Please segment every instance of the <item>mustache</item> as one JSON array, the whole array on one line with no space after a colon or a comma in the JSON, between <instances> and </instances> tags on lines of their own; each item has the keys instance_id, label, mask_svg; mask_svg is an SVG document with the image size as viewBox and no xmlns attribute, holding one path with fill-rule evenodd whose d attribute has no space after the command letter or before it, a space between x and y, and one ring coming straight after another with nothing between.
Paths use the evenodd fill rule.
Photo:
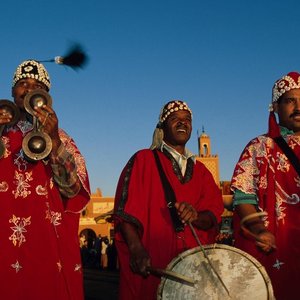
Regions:
<instances>
[{"instance_id":1,"label":"mustache","mask_svg":"<svg viewBox=\"0 0 300 300\"><path fill-rule=\"evenodd\" d=\"M179 129L183 129L187 130L188 129L186 125L182 124L180 124L176 126L177 131ZM299 111L299 113L300 113L300 112Z\"/></svg>"},{"instance_id":2,"label":"mustache","mask_svg":"<svg viewBox=\"0 0 300 300\"><path fill-rule=\"evenodd\" d=\"M295 116L300 115L300 110L298 110L294 112L290 115L290 119L291 118Z\"/></svg>"}]
</instances>

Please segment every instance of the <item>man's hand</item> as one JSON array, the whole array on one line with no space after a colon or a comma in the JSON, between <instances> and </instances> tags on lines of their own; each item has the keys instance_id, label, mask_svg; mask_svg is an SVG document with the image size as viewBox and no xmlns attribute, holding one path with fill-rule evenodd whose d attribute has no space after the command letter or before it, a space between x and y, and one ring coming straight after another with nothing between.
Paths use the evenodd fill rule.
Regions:
<instances>
[{"instance_id":1,"label":"man's hand","mask_svg":"<svg viewBox=\"0 0 300 300\"><path fill-rule=\"evenodd\" d=\"M9 112L4 108L0 108L0 125L4 125L10 122L11 122L11 121L13 117L11 113Z\"/></svg>"},{"instance_id":2,"label":"man's hand","mask_svg":"<svg viewBox=\"0 0 300 300\"><path fill-rule=\"evenodd\" d=\"M269 252L273 249L276 248L275 243L275 238L273 234L269 231L266 230L259 234L257 236L259 240L260 241L256 241L256 245L260 248L265 252Z\"/></svg>"},{"instance_id":3,"label":"man's hand","mask_svg":"<svg viewBox=\"0 0 300 300\"><path fill-rule=\"evenodd\" d=\"M133 272L141 275L146 278L149 274L149 272L146 268L151 266L151 261L147 251L146 252L145 248L140 244L129 249L130 253L130 267L132 271Z\"/></svg>"},{"instance_id":4,"label":"man's hand","mask_svg":"<svg viewBox=\"0 0 300 300\"><path fill-rule=\"evenodd\" d=\"M247 236L249 235L256 240L256 244L262 251L267 252L271 251L271 250L276 248L276 244L275 237L265 226L263 221L260 216L261 214L265 215L265 212L258 212L255 206L251 204L240 204L236 206L236 211L241 219L241 227Z\"/></svg>"},{"instance_id":5,"label":"man's hand","mask_svg":"<svg viewBox=\"0 0 300 300\"><path fill-rule=\"evenodd\" d=\"M38 107L34 107L35 111L34 115L39 121L42 127L43 131L49 135L52 141L52 152L54 155L57 151L61 143L59 136L58 129L58 120L56 115L54 111L51 107L44 105L42 108Z\"/></svg>"},{"instance_id":6,"label":"man's hand","mask_svg":"<svg viewBox=\"0 0 300 300\"><path fill-rule=\"evenodd\" d=\"M122 222L120 227L122 235L125 240L127 244L130 255L130 267L133 272L139 274L144 277L146 277L150 274L146 267L151 267L151 260L149 255L143 245L137 229L135 225L127 222Z\"/></svg>"},{"instance_id":7,"label":"man's hand","mask_svg":"<svg viewBox=\"0 0 300 300\"><path fill-rule=\"evenodd\" d=\"M181 220L184 224L187 224L189 222L193 222L197 220L198 218L198 213L194 207L190 204L186 202L176 202L175 205L176 208L179 216Z\"/></svg>"},{"instance_id":8,"label":"man's hand","mask_svg":"<svg viewBox=\"0 0 300 300\"><path fill-rule=\"evenodd\" d=\"M198 211L190 204L186 202L176 202L175 205L176 208L179 216L182 222L182 223L186 224L191 223L197 228L203 230L207 230L213 227L216 223L216 221L214 215L209 211Z\"/></svg>"}]
</instances>

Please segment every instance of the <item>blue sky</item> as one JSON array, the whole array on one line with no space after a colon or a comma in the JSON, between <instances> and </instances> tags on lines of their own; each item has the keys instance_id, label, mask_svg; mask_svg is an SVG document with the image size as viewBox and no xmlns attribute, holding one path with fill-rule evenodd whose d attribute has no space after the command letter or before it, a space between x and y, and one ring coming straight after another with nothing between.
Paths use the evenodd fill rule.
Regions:
<instances>
[{"instance_id":1,"label":"blue sky","mask_svg":"<svg viewBox=\"0 0 300 300\"><path fill-rule=\"evenodd\" d=\"M0 77L0 99L11 99L11 83L13 74L18 64L28 58L43 60L64 54L73 41L81 43L89 56L89 61L85 68L77 72L51 63L46 65L52 80L51 94L54 108L59 118L59 125L74 138L86 160L92 191L99 187L105 196L113 196L120 172L133 153L140 149L149 147L161 107L172 98L186 100L193 112L193 134L187 146L193 153L198 153L197 131L201 132L202 126L211 138L212 153L219 155L221 180L230 180L234 166L243 148L250 139L267 130L268 106L271 99L271 90L273 82L290 71L300 71L299 13L300 1L257 0L249 1L154 0L148 1L93 0L79 1L14 0L1 2L0 34L1 38Z\"/></svg>"}]
</instances>

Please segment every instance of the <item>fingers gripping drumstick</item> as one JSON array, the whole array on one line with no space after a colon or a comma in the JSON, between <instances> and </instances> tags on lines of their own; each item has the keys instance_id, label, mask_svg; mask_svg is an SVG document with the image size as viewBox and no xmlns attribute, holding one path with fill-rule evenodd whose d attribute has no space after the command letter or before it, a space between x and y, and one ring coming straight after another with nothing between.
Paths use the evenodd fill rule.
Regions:
<instances>
[{"instance_id":1,"label":"fingers gripping drumstick","mask_svg":"<svg viewBox=\"0 0 300 300\"><path fill-rule=\"evenodd\" d=\"M255 239L255 240L264 244L266 244L266 242L260 238L257 234L252 233L250 230L246 228L245 223L245 222L250 220L254 218L267 216L267 213L265 212L255 212L257 213L252 213L246 216L241 220L240 225L241 229L247 234ZM267 245L270 246L273 248L276 248L276 246L274 245Z\"/></svg>"}]
</instances>

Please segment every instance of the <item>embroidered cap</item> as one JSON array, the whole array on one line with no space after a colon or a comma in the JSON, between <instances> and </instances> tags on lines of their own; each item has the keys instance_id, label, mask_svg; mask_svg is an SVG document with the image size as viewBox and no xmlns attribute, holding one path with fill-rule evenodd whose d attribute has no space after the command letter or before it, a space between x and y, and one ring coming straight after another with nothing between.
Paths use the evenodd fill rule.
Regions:
<instances>
[{"instance_id":1,"label":"embroidered cap","mask_svg":"<svg viewBox=\"0 0 300 300\"><path fill-rule=\"evenodd\" d=\"M289 73L278 80L275 83L272 90L272 103L277 102L278 100L284 93L293 89L300 89L300 74L297 72L291 72Z\"/></svg>"},{"instance_id":2,"label":"embroidered cap","mask_svg":"<svg viewBox=\"0 0 300 300\"><path fill-rule=\"evenodd\" d=\"M292 71L294 72L290 72L286 75L276 81L273 87L272 92L272 102L269 106L269 113L270 111L269 117L268 136L272 137L273 138L280 136L280 128L275 116L273 103L277 102L280 97L287 92L294 89L300 89L300 75L298 72Z\"/></svg>"},{"instance_id":3,"label":"embroidered cap","mask_svg":"<svg viewBox=\"0 0 300 300\"><path fill-rule=\"evenodd\" d=\"M185 110L189 112L191 115L192 117L192 112L190 108L188 106L186 102L179 100L173 100L164 105L164 106L161 110L160 114L159 119L160 124L162 124L167 118L171 113L181 110Z\"/></svg>"},{"instance_id":4,"label":"embroidered cap","mask_svg":"<svg viewBox=\"0 0 300 300\"><path fill-rule=\"evenodd\" d=\"M173 100L165 104L161 110L159 117L159 121L154 131L152 139L152 143L150 147L150 149L155 149L160 147L162 143L164 135L163 132L162 125L164 121L168 118L168 116L175 112L182 110L188 111L191 115L192 118L192 112L190 108L188 106L186 102L179 100Z\"/></svg>"},{"instance_id":5,"label":"embroidered cap","mask_svg":"<svg viewBox=\"0 0 300 300\"><path fill-rule=\"evenodd\" d=\"M30 78L35 79L40 82L44 84L47 88L49 92L49 90L51 86L50 79L49 75L43 64L35 60L27 60L23 62L17 67L17 68L14 74L12 86L13 88L17 82L22 79L26 78Z\"/></svg>"}]
</instances>

